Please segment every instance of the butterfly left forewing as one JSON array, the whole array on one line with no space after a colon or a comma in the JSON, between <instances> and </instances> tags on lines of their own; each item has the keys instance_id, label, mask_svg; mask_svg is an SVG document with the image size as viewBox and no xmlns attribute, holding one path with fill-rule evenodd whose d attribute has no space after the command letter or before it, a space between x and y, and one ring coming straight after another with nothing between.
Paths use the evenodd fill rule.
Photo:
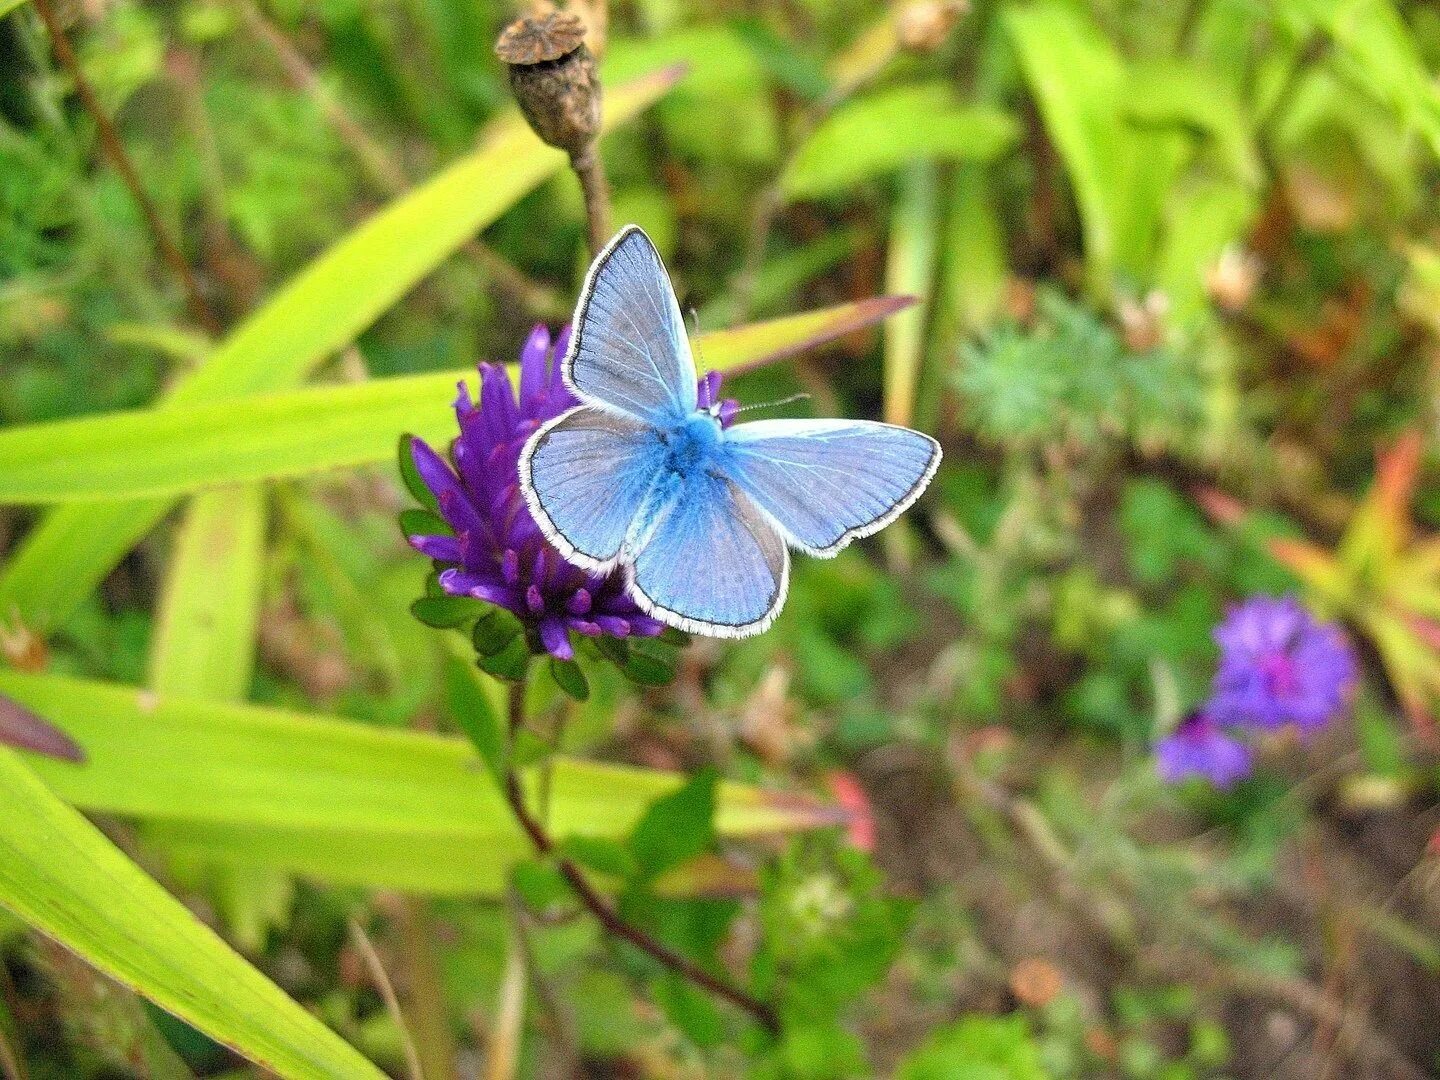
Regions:
<instances>
[{"instance_id":1,"label":"butterfly left forewing","mask_svg":"<svg viewBox=\"0 0 1440 1080\"><path fill-rule=\"evenodd\" d=\"M855 539L872 534L887 525L919 497L940 465L940 446L928 436L904 427L867 421L777 419L740 424L725 432L723 464L727 475L773 521L792 545L817 557L832 557Z\"/></svg>"},{"instance_id":2,"label":"butterfly left forewing","mask_svg":"<svg viewBox=\"0 0 1440 1080\"><path fill-rule=\"evenodd\" d=\"M661 447L647 423L620 413L585 405L576 407L541 427L527 442L519 458L520 487L534 518L546 537L567 559L591 571L608 569L616 561L662 465Z\"/></svg>"}]
</instances>

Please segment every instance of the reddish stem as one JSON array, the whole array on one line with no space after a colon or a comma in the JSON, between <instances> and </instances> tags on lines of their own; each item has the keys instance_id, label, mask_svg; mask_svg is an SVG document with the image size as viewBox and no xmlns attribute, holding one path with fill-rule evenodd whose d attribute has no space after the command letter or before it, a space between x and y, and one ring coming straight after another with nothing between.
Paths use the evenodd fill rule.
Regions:
<instances>
[{"instance_id":1,"label":"reddish stem","mask_svg":"<svg viewBox=\"0 0 1440 1080\"><path fill-rule=\"evenodd\" d=\"M558 869L582 904L597 920L608 934L623 939L702 989L728 1001L747 1012L771 1034L779 1033L779 1023L773 1008L742 990L715 976L623 919L595 889L572 861L560 857L557 861ZM512 769L507 768L505 776L506 796L518 821L539 853L549 855L554 854L555 844L542 825L529 813L518 777ZM509 725L512 735L523 725L523 684L512 684L509 689Z\"/></svg>"}]
</instances>

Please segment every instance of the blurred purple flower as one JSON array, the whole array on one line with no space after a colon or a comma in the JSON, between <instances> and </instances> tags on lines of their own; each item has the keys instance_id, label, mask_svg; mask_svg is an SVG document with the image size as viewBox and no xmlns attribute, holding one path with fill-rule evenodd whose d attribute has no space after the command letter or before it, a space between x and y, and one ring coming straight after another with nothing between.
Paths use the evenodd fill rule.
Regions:
<instances>
[{"instance_id":1,"label":"blurred purple flower","mask_svg":"<svg viewBox=\"0 0 1440 1080\"><path fill-rule=\"evenodd\" d=\"M1276 729L1293 723L1303 733L1314 731L1342 713L1348 705L1358 674L1358 665L1351 645L1339 627L1317 621L1296 599L1255 596L1232 608L1213 633L1222 653L1205 712L1219 725Z\"/></svg>"},{"instance_id":2,"label":"blurred purple flower","mask_svg":"<svg viewBox=\"0 0 1440 1080\"><path fill-rule=\"evenodd\" d=\"M1253 754L1249 746L1226 734L1205 711L1196 711L1185 718L1171 735L1159 741L1155 747L1157 768L1163 780L1174 783L1193 777L1205 778L1216 787L1227 788L1250 773L1253 765Z\"/></svg>"},{"instance_id":3,"label":"blurred purple flower","mask_svg":"<svg viewBox=\"0 0 1440 1080\"><path fill-rule=\"evenodd\" d=\"M441 514L456 535L419 535L408 538L415 548L445 566L438 579L446 593L476 597L511 611L532 628L548 653L563 660L573 657L570 630L588 636L656 636L665 626L644 613L626 593L624 573L597 575L570 565L544 537L519 492L518 459L526 440L539 426L579 403L560 378L560 364L569 340L568 326L559 333L552 351L549 330L537 325L522 349L518 400L503 366L482 364L479 402L475 402L462 381L455 406L460 432L451 449L453 467L419 438L412 441L412 456L419 475L438 500ZM723 423L735 414L735 402L718 399L721 375L711 372L698 384L702 407L716 406Z\"/></svg>"}]
</instances>

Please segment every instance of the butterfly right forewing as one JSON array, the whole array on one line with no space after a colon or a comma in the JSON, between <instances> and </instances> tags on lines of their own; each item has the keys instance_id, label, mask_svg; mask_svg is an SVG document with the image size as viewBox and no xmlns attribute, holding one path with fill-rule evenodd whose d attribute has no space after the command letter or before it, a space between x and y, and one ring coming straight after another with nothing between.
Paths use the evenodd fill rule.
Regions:
<instances>
[{"instance_id":1,"label":"butterfly right forewing","mask_svg":"<svg viewBox=\"0 0 1440 1080\"><path fill-rule=\"evenodd\" d=\"M820 558L834 556L854 539L877 532L912 504L932 479L942 454L934 439L908 428L868 421L776 419L739 424L725 432L724 467L729 477L774 521L792 545Z\"/></svg>"}]
</instances>

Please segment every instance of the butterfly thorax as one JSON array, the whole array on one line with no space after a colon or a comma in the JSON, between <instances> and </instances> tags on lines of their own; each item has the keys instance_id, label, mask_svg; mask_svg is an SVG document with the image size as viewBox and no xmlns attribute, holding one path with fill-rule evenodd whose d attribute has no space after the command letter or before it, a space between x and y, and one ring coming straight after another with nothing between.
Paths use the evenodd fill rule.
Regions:
<instances>
[{"instance_id":1,"label":"butterfly thorax","mask_svg":"<svg viewBox=\"0 0 1440 1080\"><path fill-rule=\"evenodd\" d=\"M701 466L713 457L721 442L722 430L720 422L708 412L695 412L674 428L660 432L660 438L666 449L666 466L669 471L686 474Z\"/></svg>"}]
</instances>

